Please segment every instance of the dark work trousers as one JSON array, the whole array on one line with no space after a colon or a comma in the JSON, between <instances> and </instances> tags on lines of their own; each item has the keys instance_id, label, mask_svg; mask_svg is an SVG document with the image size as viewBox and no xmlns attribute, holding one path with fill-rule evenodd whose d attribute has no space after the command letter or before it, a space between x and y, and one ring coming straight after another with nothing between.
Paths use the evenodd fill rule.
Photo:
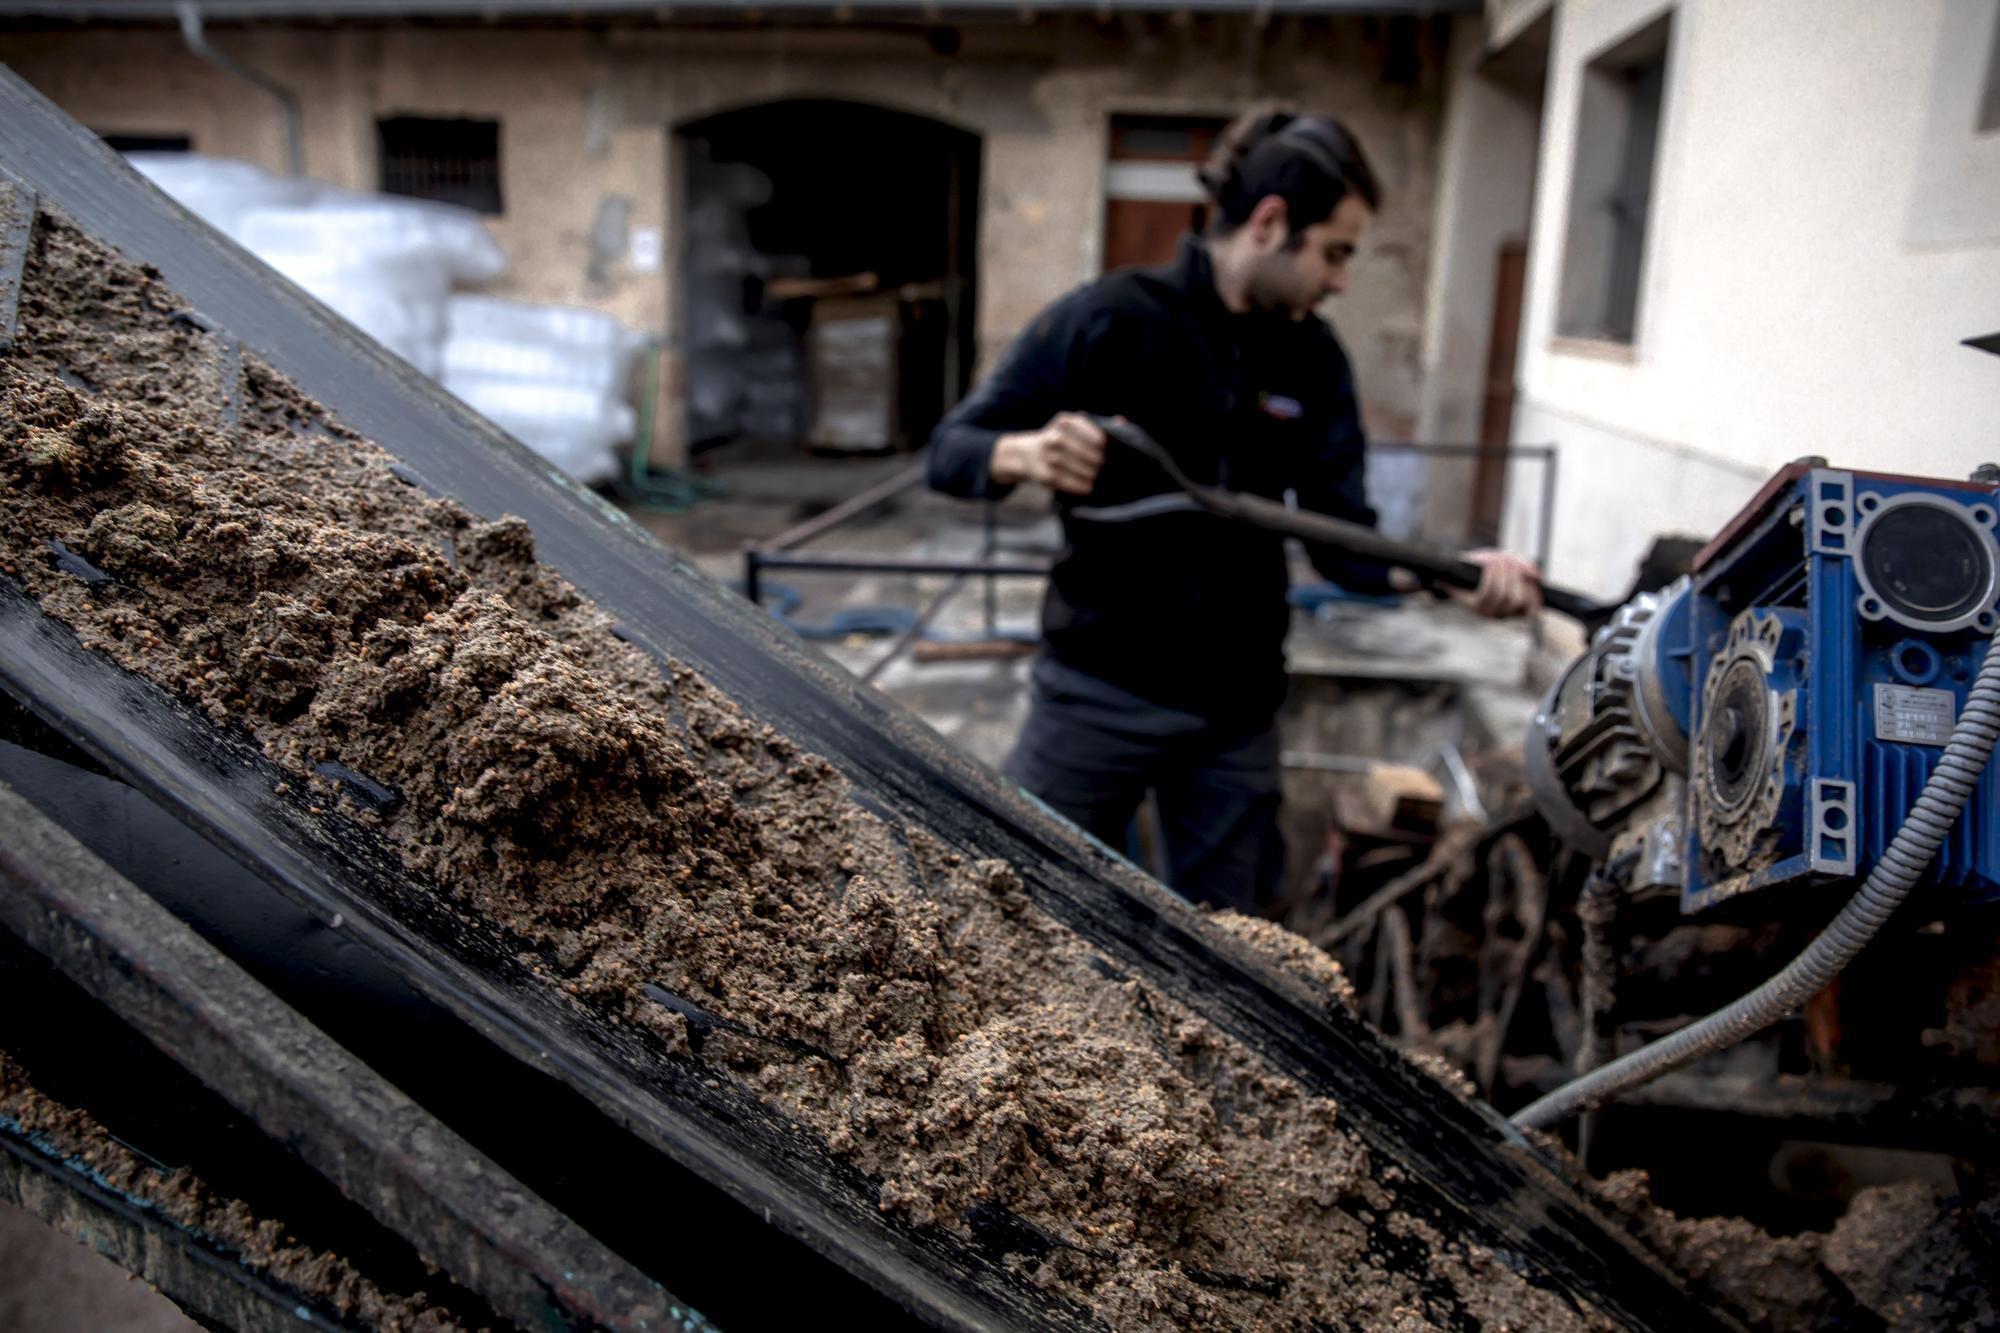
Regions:
<instances>
[{"instance_id":1,"label":"dark work trousers","mask_svg":"<svg viewBox=\"0 0 2000 1333\"><path fill-rule=\"evenodd\" d=\"M1030 713L1002 770L1034 795L1114 849L1124 849L1128 827L1149 789L1156 795L1169 886L1192 901L1254 912L1275 900L1283 874L1284 850L1279 825L1279 750L1275 729L1221 729L1198 715L1162 707L1044 657L1033 665Z\"/></svg>"}]
</instances>

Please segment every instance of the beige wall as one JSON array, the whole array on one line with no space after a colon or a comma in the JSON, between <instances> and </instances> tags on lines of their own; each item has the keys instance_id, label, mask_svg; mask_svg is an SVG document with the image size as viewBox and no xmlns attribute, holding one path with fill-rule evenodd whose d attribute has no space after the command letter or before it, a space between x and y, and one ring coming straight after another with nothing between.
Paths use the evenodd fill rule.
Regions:
<instances>
[{"instance_id":1,"label":"beige wall","mask_svg":"<svg viewBox=\"0 0 2000 1333\"><path fill-rule=\"evenodd\" d=\"M1521 36L1528 28L1553 9L1556 0L1486 0L1485 10L1488 45L1493 48L1504 48Z\"/></svg>"},{"instance_id":2,"label":"beige wall","mask_svg":"<svg viewBox=\"0 0 2000 1333\"><path fill-rule=\"evenodd\" d=\"M1423 360L1425 384L1418 437L1426 441L1471 442L1479 440L1494 316L1494 300L1502 242L1526 238L1529 233L1540 127L1540 88L1494 72L1489 48L1475 24L1458 31L1452 55L1452 84L1442 143L1443 184L1439 192Z\"/></svg>"},{"instance_id":3,"label":"beige wall","mask_svg":"<svg viewBox=\"0 0 2000 1333\"><path fill-rule=\"evenodd\" d=\"M675 202L680 185L674 126L720 111L780 98L839 97L915 112L978 132L983 144L977 322L979 367L986 367L1041 306L1098 272L1106 130L1112 113L1162 111L1226 114L1261 96L1341 115L1366 144L1389 199L1335 316L1357 367L1372 432L1408 437L1418 413L1422 332L1442 109L1444 24L1408 27L1420 59L1414 87L1385 83L1390 26L1382 22L1125 16L1103 23L1079 17L969 24L956 57L937 56L920 27L548 28L213 28L215 43L295 89L303 104L307 173L363 189L374 185L374 117L394 113L500 119L506 213L492 229L511 257L503 294L592 304L672 338L677 320ZM269 98L195 61L165 29L0 34L0 57L83 122L100 131L192 133L198 151L282 164L281 133ZM665 228L667 267L652 275L616 265L599 284L585 277L589 229L599 201L613 192L631 198L633 225Z\"/></svg>"},{"instance_id":4,"label":"beige wall","mask_svg":"<svg viewBox=\"0 0 2000 1333\"><path fill-rule=\"evenodd\" d=\"M501 120L504 215L487 221L509 256L509 268L492 290L525 299L586 303L608 310L636 328L659 328L665 288L663 278L615 266L599 284L585 277L590 225L600 199L611 192L631 197L634 226L665 226L666 127L615 125L609 134L586 134L588 92L605 79L602 44L583 31L211 29L214 44L292 89L301 102L306 174L362 190L376 187L375 117L400 114ZM198 152L249 159L277 172L283 168L282 131L272 98L188 55L176 35L164 31L118 30L0 36L0 58L72 115L99 132L187 132Z\"/></svg>"},{"instance_id":5,"label":"beige wall","mask_svg":"<svg viewBox=\"0 0 2000 1333\"><path fill-rule=\"evenodd\" d=\"M1564 447L1553 575L1607 593L1621 589L1653 532L1712 532L1786 460L1815 453L1847 466L1958 476L2000 454L2000 362L1956 345L2000 324L2000 135L1975 135L1971 100L1987 67L2000 0L1822 0L1807 14L1789 0L1566 0L1558 6L1545 116L1515 437ZM1635 342L1629 347L1579 345L1554 338L1582 70L1589 58L1671 8L1674 24ZM1515 538L1524 539L1529 496L1517 496Z\"/></svg>"}]
</instances>

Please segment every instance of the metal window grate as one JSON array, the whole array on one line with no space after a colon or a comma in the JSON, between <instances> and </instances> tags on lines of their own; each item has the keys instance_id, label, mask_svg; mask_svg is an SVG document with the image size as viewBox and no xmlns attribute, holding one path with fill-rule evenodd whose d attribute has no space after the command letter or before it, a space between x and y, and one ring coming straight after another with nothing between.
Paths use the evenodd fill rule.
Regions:
<instances>
[{"instance_id":1,"label":"metal window grate","mask_svg":"<svg viewBox=\"0 0 2000 1333\"><path fill-rule=\"evenodd\" d=\"M378 121L382 192L466 206L484 214L503 213L499 165L499 122L492 121L398 117Z\"/></svg>"}]
</instances>

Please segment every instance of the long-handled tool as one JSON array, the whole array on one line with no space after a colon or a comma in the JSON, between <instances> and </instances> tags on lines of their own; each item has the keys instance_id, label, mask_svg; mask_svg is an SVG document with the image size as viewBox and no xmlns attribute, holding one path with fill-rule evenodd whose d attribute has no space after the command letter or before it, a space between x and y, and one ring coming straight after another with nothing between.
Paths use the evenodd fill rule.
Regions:
<instances>
[{"instance_id":1,"label":"long-handled tool","mask_svg":"<svg viewBox=\"0 0 2000 1333\"><path fill-rule=\"evenodd\" d=\"M1144 429L1128 421L1104 417L1092 417L1109 438L1152 461L1203 510L1278 533L1338 548L1352 554L1408 569L1427 585L1474 590L1482 579L1482 568L1476 563L1388 537L1367 526L1320 513L1289 508L1278 501L1196 483L1182 472L1165 448ZM1593 631L1609 619L1613 609L1577 592L1544 583L1541 592L1543 605L1569 616Z\"/></svg>"}]
</instances>

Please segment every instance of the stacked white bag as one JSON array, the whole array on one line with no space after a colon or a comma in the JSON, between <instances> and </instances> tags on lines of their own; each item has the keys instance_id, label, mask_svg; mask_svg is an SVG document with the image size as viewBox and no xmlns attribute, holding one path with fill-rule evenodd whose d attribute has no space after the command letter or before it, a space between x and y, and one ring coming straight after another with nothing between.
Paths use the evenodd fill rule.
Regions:
<instances>
[{"instance_id":1,"label":"stacked white bag","mask_svg":"<svg viewBox=\"0 0 2000 1333\"><path fill-rule=\"evenodd\" d=\"M626 400L628 374L640 340L610 316L591 310L454 294L453 286L486 283L501 274L506 259L476 212L455 205L347 190L320 182L273 175L248 162L184 153L131 153L129 162L182 205L220 230L573 477L589 485L608 481L618 470L612 448L633 439L636 416Z\"/></svg>"},{"instance_id":2,"label":"stacked white bag","mask_svg":"<svg viewBox=\"0 0 2000 1333\"><path fill-rule=\"evenodd\" d=\"M642 341L607 314L590 309L529 303L480 295L456 294L448 298L442 380L447 389L582 483L594 485L608 481L618 472L613 447L633 441L636 415L626 399L632 360Z\"/></svg>"},{"instance_id":3,"label":"stacked white bag","mask_svg":"<svg viewBox=\"0 0 2000 1333\"><path fill-rule=\"evenodd\" d=\"M436 377L442 368L446 299L454 283L482 283L498 276L506 258L473 210L430 201L347 190L321 182L274 176L247 162L181 153L132 153L132 165L177 200L427 375Z\"/></svg>"}]
</instances>

